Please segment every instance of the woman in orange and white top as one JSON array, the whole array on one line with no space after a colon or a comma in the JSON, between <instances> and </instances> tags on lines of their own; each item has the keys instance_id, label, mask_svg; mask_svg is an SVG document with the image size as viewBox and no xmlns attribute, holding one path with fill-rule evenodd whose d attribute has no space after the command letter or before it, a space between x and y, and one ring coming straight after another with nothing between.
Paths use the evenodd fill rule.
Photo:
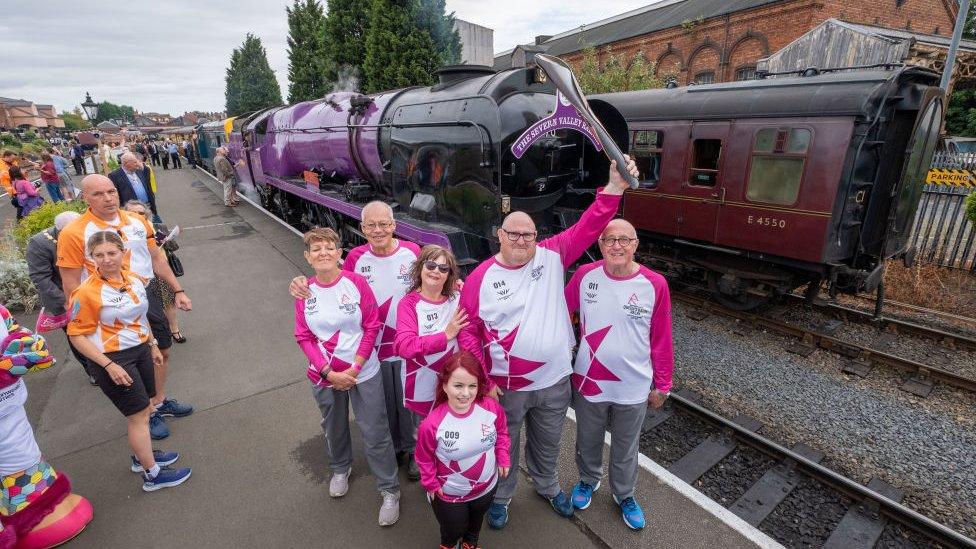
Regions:
<instances>
[{"instance_id":1,"label":"woman in orange and white top","mask_svg":"<svg viewBox=\"0 0 976 549\"><path fill-rule=\"evenodd\" d=\"M149 428L149 417L153 410L149 400L156 394L154 364L163 361L147 319L148 303L146 287L147 279L123 268L124 243L119 235L112 231L99 231L87 238L86 249L95 266L95 272L73 291L70 297L72 318L66 330L73 345L91 361L93 374L99 387L127 419L128 441L134 455L130 456L132 472L143 472L143 490L152 491L180 484L190 477L190 468L172 469L167 466L179 458L176 452L153 451Z\"/></svg>"}]
</instances>

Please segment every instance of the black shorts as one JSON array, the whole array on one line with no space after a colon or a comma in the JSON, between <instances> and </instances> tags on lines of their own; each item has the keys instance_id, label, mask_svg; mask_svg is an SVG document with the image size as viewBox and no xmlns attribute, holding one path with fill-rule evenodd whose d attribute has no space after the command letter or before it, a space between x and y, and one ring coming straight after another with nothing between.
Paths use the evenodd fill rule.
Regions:
<instances>
[{"instance_id":1,"label":"black shorts","mask_svg":"<svg viewBox=\"0 0 976 549\"><path fill-rule=\"evenodd\" d=\"M165 315L160 288L160 283L158 278L152 278L147 285L147 298L149 307L147 316L153 335L157 341L160 349L169 349L173 344L172 334L170 330L168 320Z\"/></svg>"},{"instance_id":2,"label":"black shorts","mask_svg":"<svg viewBox=\"0 0 976 549\"><path fill-rule=\"evenodd\" d=\"M91 369L98 385L105 394L123 415L129 416L145 410L150 404L150 399L156 395L154 371L150 346L144 343L138 346L120 351L105 353L107 357L124 369L132 379L132 384L128 387L116 384L104 368L96 366Z\"/></svg>"}]
</instances>

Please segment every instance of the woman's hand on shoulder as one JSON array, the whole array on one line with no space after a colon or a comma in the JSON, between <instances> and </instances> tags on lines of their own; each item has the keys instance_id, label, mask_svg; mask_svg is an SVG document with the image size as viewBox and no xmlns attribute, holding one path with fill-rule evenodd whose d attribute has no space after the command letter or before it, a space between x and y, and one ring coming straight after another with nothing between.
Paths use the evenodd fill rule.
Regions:
<instances>
[{"instance_id":1,"label":"woman's hand on shoulder","mask_svg":"<svg viewBox=\"0 0 976 549\"><path fill-rule=\"evenodd\" d=\"M298 276L292 280L289 286L289 291L292 296L297 299L307 299L311 297L311 293L309 289L307 276Z\"/></svg>"},{"instance_id":2,"label":"woman's hand on shoulder","mask_svg":"<svg viewBox=\"0 0 976 549\"><path fill-rule=\"evenodd\" d=\"M445 334L448 340L456 338L459 332L469 324L467 311L462 308L458 308L455 313L454 316L445 329Z\"/></svg>"}]
</instances>

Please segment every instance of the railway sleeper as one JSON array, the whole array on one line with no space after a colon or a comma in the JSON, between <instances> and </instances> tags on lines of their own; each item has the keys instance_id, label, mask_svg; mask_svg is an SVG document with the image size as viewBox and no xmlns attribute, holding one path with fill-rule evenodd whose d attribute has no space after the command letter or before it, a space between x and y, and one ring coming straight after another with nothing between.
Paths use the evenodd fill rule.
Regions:
<instances>
[{"instance_id":1,"label":"railway sleeper","mask_svg":"<svg viewBox=\"0 0 976 549\"><path fill-rule=\"evenodd\" d=\"M887 523L885 516L880 512L880 508L877 502L866 499L855 505L851 506L823 545L823 549L871 549L876 545ZM880 479L872 478L869 482L867 488L899 504L903 497L903 492Z\"/></svg>"},{"instance_id":2,"label":"railway sleeper","mask_svg":"<svg viewBox=\"0 0 976 549\"><path fill-rule=\"evenodd\" d=\"M725 429L722 433L710 437L702 442L690 452L671 465L669 471L685 482L691 484L715 466L735 450L738 444L734 433ZM758 432L762 425L759 421L747 416L739 416L732 420L749 431Z\"/></svg>"},{"instance_id":3,"label":"railway sleeper","mask_svg":"<svg viewBox=\"0 0 976 549\"><path fill-rule=\"evenodd\" d=\"M768 471L737 500L728 509L752 526L758 526L790 493L804 478L798 469L796 461L790 458L785 458L777 465ZM824 453L816 450L804 444L800 443L791 448L791 450L815 463L819 463L824 457Z\"/></svg>"}]
</instances>

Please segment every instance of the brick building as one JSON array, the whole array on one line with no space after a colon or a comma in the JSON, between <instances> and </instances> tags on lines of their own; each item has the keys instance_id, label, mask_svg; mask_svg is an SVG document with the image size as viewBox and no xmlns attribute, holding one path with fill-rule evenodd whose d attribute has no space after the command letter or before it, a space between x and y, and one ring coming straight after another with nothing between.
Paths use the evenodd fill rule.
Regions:
<instances>
[{"instance_id":1,"label":"brick building","mask_svg":"<svg viewBox=\"0 0 976 549\"><path fill-rule=\"evenodd\" d=\"M58 118L54 105L38 104L25 100L0 97L0 129L25 128L23 129L64 128L64 121Z\"/></svg>"},{"instance_id":2,"label":"brick building","mask_svg":"<svg viewBox=\"0 0 976 549\"><path fill-rule=\"evenodd\" d=\"M536 37L535 41L495 55L495 69L531 64L533 55L541 52L558 56L572 63L581 61L583 44L596 45L602 62L610 53L628 62L639 50L647 60L655 62L657 75L672 78L682 85L752 78L757 61L770 55L829 19L938 36L951 36L957 8L955 0L734 0L721 2L714 0L664 0L659 2L557 35Z\"/></svg>"}]
</instances>

